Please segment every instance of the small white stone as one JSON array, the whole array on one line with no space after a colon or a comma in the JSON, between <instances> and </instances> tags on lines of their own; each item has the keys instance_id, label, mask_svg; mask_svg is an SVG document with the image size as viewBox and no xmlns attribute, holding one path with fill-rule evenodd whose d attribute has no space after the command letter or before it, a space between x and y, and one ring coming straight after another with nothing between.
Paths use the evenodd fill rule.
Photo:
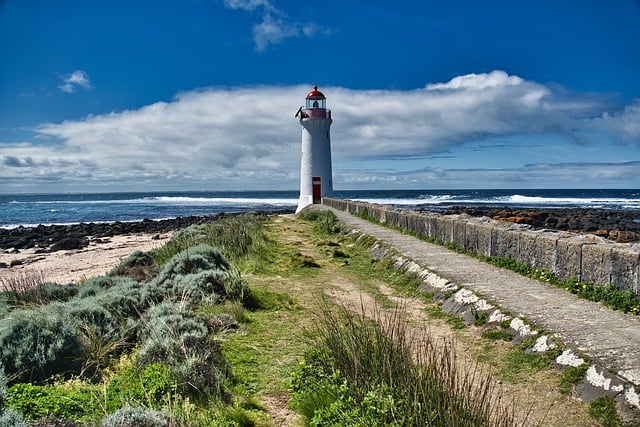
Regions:
<instances>
[{"instance_id":1,"label":"small white stone","mask_svg":"<svg viewBox=\"0 0 640 427\"><path fill-rule=\"evenodd\" d=\"M603 373L605 371L598 372L595 366L593 365L588 368L586 375L586 379L589 383L595 387L601 388L607 391L611 390L619 392L623 390L623 386L611 386L611 378L606 378Z\"/></svg>"},{"instance_id":2,"label":"small white stone","mask_svg":"<svg viewBox=\"0 0 640 427\"><path fill-rule=\"evenodd\" d=\"M543 353L550 349L552 349L556 347L555 343L550 343L549 341L549 337L546 335L542 335L537 339L535 344L531 349L531 351L538 353Z\"/></svg>"},{"instance_id":3,"label":"small white stone","mask_svg":"<svg viewBox=\"0 0 640 427\"><path fill-rule=\"evenodd\" d=\"M488 322L491 323L496 323L508 320L510 319L510 316L504 314L499 310L495 310L489 317Z\"/></svg>"},{"instance_id":4,"label":"small white stone","mask_svg":"<svg viewBox=\"0 0 640 427\"><path fill-rule=\"evenodd\" d=\"M458 289L458 287L456 284L450 283L449 283L442 288L441 291L445 293L450 291L454 291Z\"/></svg>"},{"instance_id":5,"label":"small white stone","mask_svg":"<svg viewBox=\"0 0 640 427\"><path fill-rule=\"evenodd\" d=\"M640 409L640 397L633 386L630 386L625 392L625 399L627 403L639 409Z\"/></svg>"},{"instance_id":6,"label":"small white stone","mask_svg":"<svg viewBox=\"0 0 640 427\"><path fill-rule=\"evenodd\" d=\"M456 303L463 304L472 304L476 303L479 299L472 291L464 289L460 289L455 295L454 299Z\"/></svg>"},{"instance_id":7,"label":"small white stone","mask_svg":"<svg viewBox=\"0 0 640 427\"><path fill-rule=\"evenodd\" d=\"M574 354L571 349L566 349L562 354L557 357L555 361L559 364L565 366L570 366L575 367L583 365L585 363L583 359Z\"/></svg>"},{"instance_id":8,"label":"small white stone","mask_svg":"<svg viewBox=\"0 0 640 427\"><path fill-rule=\"evenodd\" d=\"M481 299L477 301L477 302L475 305L476 309L480 311L486 311L490 310L494 308L494 306L488 303L486 300Z\"/></svg>"}]
</instances>

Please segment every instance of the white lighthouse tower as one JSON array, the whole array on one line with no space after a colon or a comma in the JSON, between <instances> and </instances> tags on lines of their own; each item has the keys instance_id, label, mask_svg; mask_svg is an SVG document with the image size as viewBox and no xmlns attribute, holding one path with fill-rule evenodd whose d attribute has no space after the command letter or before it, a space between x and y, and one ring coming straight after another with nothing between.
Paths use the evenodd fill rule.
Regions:
<instances>
[{"instance_id":1,"label":"white lighthouse tower","mask_svg":"<svg viewBox=\"0 0 640 427\"><path fill-rule=\"evenodd\" d=\"M323 196L330 196L333 192L331 155L330 139L331 111L326 108L326 99L323 93L318 90L316 85L313 90L307 94L305 106L300 108L296 114L302 127L302 148L301 163L300 196L296 213L300 211L305 207L314 203L320 203Z\"/></svg>"}]
</instances>

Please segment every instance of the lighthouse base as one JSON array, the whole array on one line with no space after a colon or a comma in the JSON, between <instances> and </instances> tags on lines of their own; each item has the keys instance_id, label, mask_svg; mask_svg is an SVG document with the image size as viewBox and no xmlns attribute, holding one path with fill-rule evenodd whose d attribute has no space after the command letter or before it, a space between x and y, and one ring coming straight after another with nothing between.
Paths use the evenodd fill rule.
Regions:
<instances>
[{"instance_id":1,"label":"lighthouse base","mask_svg":"<svg viewBox=\"0 0 640 427\"><path fill-rule=\"evenodd\" d=\"M298 208L297 206L296 213L298 213L306 207L314 203L314 200L312 195L301 195L299 199Z\"/></svg>"}]
</instances>

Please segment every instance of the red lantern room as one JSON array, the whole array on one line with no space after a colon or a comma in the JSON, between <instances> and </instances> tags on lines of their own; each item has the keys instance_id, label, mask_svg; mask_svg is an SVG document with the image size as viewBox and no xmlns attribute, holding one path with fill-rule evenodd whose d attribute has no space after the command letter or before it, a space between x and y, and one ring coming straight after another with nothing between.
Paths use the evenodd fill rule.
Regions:
<instances>
[{"instance_id":1,"label":"red lantern room","mask_svg":"<svg viewBox=\"0 0 640 427\"><path fill-rule=\"evenodd\" d=\"M300 117L300 120L311 118L320 118L331 119L331 111L326 108L326 99L323 93L319 91L317 85L307 94L305 106L301 106L294 117Z\"/></svg>"},{"instance_id":2,"label":"red lantern room","mask_svg":"<svg viewBox=\"0 0 640 427\"><path fill-rule=\"evenodd\" d=\"M306 102L305 109L319 108L326 109L326 98L323 93L318 90L318 86L316 84L311 92L309 92L306 97Z\"/></svg>"}]
</instances>

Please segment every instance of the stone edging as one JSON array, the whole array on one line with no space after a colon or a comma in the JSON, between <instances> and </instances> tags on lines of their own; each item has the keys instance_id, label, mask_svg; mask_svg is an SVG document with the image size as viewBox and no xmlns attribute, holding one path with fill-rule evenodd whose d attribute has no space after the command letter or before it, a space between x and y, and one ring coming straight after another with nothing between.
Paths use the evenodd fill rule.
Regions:
<instances>
[{"instance_id":1,"label":"stone edging","mask_svg":"<svg viewBox=\"0 0 640 427\"><path fill-rule=\"evenodd\" d=\"M351 232L360 234L356 241L366 237L375 239L369 249L370 257L375 260L390 259L397 270L414 275L423 282L417 287L419 291L433 293L432 302L439 304L446 313L459 316L467 326L473 325L476 317L480 313L487 318L486 324L497 324L510 320L508 331L513 335L512 344L517 345L527 338L538 336L534 345L525 351L542 354L551 349L562 348L562 353L554 359L554 367L561 370L570 367L576 367L590 363L587 356L573 349L567 348L554 334L543 334L532 322L505 313L497 306L483 299L473 292L447 280L436 273L399 254L395 249L358 230L351 230ZM602 396L608 396L615 400L619 415L624 422L636 424L640 424L640 379L633 375L615 375L596 364L590 364L583 379L573 388L579 400L588 403Z\"/></svg>"}]
</instances>

